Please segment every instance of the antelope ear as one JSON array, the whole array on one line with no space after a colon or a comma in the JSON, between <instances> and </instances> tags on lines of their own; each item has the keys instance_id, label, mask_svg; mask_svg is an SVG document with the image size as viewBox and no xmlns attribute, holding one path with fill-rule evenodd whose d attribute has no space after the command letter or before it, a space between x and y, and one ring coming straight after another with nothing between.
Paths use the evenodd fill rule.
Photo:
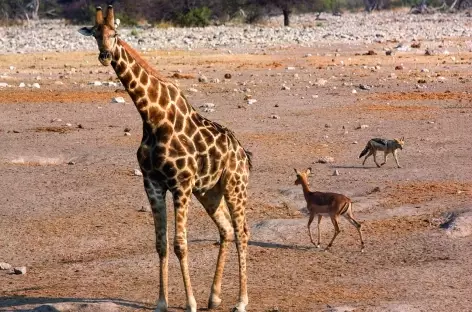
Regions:
<instances>
[{"instance_id":1,"label":"antelope ear","mask_svg":"<svg viewBox=\"0 0 472 312\"><path fill-rule=\"evenodd\" d=\"M298 175L299 174L298 170L294 168L295 173Z\"/></svg>"},{"instance_id":2,"label":"antelope ear","mask_svg":"<svg viewBox=\"0 0 472 312\"><path fill-rule=\"evenodd\" d=\"M310 167L306 169L306 173L307 175L311 174L312 170L312 168Z\"/></svg>"},{"instance_id":3,"label":"antelope ear","mask_svg":"<svg viewBox=\"0 0 472 312\"><path fill-rule=\"evenodd\" d=\"M92 36L93 34L93 28L88 27L84 27L80 29L79 28L78 32L83 35L86 36Z\"/></svg>"}]
</instances>

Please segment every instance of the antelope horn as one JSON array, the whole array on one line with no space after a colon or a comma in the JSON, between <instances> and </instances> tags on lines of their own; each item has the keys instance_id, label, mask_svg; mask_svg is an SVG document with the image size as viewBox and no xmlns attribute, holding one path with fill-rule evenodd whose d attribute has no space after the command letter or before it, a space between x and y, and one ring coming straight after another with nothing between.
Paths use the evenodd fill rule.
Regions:
<instances>
[{"instance_id":1,"label":"antelope horn","mask_svg":"<svg viewBox=\"0 0 472 312\"><path fill-rule=\"evenodd\" d=\"M113 6L112 5L108 5L106 20L106 24L113 29L115 29L115 25L114 16Z\"/></svg>"},{"instance_id":2,"label":"antelope horn","mask_svg":"<svg viewBox=\"0 0 472 312\"><path fill-rule=\"evenodd\" d=\"M103 23L103 19L104 21L102 9L100 6L97 6L96 9L96 17L95 21L96 25L104 24Z\"/></svg>"}]
</instances>

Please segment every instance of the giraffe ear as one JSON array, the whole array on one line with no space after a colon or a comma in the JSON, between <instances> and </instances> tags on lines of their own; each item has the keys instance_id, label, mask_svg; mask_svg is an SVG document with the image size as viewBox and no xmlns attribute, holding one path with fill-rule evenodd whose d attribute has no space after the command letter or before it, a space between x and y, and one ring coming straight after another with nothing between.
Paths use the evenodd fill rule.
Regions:
<instances>
[{"instance_id":1,"label":"giraffe ear","mask_svg":"<svg viewBox=\"0 0 472 312\"><path fill-rule=\"evenodd\" d=\"M85 27L84 27L80 29L79 28L78 32L83 35L86 36L92 36L93 34L93 28Z\"/></svg>"},{"instance_id":2,"label":"giraffe ear","mask_svg":"<svg viewBox=\"0 0 472 312\"><path fill-rule=\"evenodd\" d=\"M114 13L113 7L112 5L108 5L107 14L105 21L108 26L114 29L115 24Z\"/></svg>"}]
</instances>

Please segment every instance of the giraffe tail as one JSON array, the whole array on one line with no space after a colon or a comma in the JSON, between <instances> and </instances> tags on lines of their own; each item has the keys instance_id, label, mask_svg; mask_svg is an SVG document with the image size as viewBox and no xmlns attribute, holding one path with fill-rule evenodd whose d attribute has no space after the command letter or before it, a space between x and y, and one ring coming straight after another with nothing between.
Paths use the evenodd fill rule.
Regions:
<instances>
[{"instance_id":1,"label":"giraffe tail","mask_svg":"<svg viewBox=\"0 0 472 312\"><path fill-rule=\"evenodd\" d=\"M253 156L252 152L248 151L249 150L244 149L245 154L246 154L249 166L249 170L252 170L253 166L252 161L252 156Z\"/></svg>"}]
</instances>

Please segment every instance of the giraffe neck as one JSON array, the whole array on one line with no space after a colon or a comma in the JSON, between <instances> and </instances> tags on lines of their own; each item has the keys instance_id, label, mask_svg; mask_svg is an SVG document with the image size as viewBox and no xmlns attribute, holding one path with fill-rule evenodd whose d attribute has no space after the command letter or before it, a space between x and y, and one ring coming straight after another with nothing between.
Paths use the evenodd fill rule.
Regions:
<instances>
[{"instance_id":1,"label":"giraffe neck","mask_svg":"<svg viewBox=\"0 0 472 312\"><path fill-rule=\"evenodd\" d=\"M143 59L139 55L135 50L122 40L118 39L112 54L113 55L111 64L120 80L133 101L143 120L152 125L157 126L168 119L172 125L175 122L176 109L185 116L195 110L190 106L177 88L173 84L166 81Z\"/></svg>"}]
</instances>

